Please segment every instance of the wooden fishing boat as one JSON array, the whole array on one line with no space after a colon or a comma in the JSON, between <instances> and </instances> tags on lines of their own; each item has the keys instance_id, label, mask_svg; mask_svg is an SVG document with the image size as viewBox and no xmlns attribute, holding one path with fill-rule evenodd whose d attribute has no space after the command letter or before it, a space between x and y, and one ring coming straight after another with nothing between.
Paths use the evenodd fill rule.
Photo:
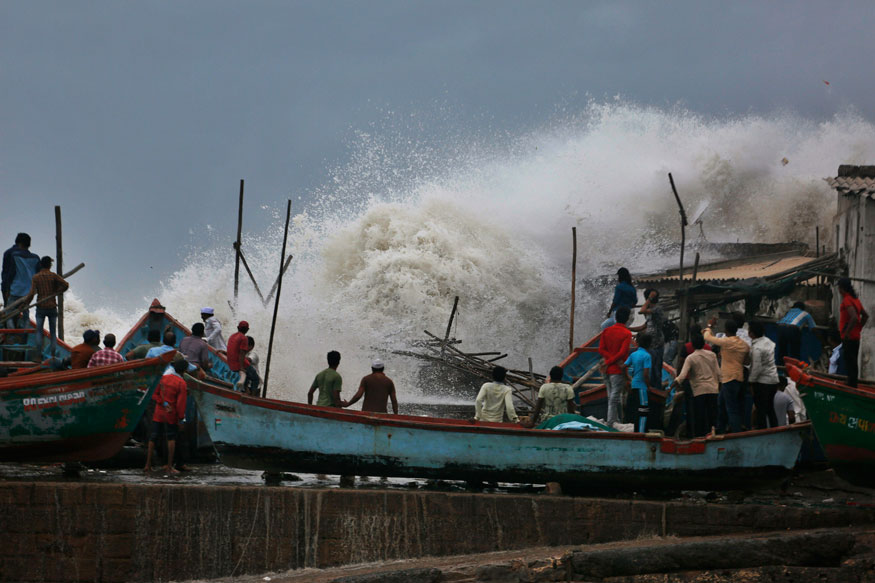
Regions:
<instances>
[{"instance_id":1,"label":"wooden fishing boat","mask_svg":"<svg viewBox=\"0 0 875 583\"><path fill-rule=\"evenodd\" d=\"M486 481L585 484L589 487L692 487L698 485L726 488L734 481L750 486L751 480L773 479L794 467L808 424L684 441L664 437L660 434L566 431L528 429L512 424L367 413L252 397L212 384L191 379L188 384L224 465L271 472L288 471Z\"/></svg>"},{"instance_id":2,"label":"wooden fishing boat","mask_svg":"<svg viewBox=\"0 0 875 583\"><path fill-rule=\"evenodd\" d=\"M0 461L46 462L65 461L95 461L112 457L124 445L147 406L152 393L175 352L170 352L158 358L100 367L0 379Z\"/></svg>"},{"instance_id":3,"label":"wooden fishing boat","mask_svg":"<svg viewBox=\"0 0 875 583\"><path fill-rule=\"evenodd\" d=\"M151 309L144 314L118 344L118 350L122 355L140 345L148 343L147 337L150 330L157 330L162 333L169 327L176 335L178 347L180 341L191 333L190 329L185 326L169 314L161 307L160 311ZM229 383L236 383L240 374L229 369L225 355L209 347L211 367L209 374L214 377ZM155 298L153 305L161 303Z\"/></svg>"},{"instance_id":4,"label":"wooden fishing boat","mask_svg":"<svg viewBox=\"0 0 875 583\"><path fill-rule=\"evenodd\" d=\"M856 481L862 480L869 484L875 483L875 384L862 380L856 389L843 383L847 378L811 370L804 362L788 358L784 358L788 376L795 381L818 439L829 462L836 470Z\"/></svg>"}]
</instances>

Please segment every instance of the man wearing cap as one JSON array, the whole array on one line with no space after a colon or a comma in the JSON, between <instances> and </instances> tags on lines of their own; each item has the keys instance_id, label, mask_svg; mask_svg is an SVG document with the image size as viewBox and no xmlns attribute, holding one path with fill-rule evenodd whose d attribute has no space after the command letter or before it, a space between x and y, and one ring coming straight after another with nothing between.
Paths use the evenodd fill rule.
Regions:
<instances>
[{"instance_id":1,"label":"man wearing cap","mask_svg":"<svg viewBox=\"0 0 875 583\"><path fill-rule=\"evenodd\" d=\"M246 354L249 348L249 343L246 334L249 329L249 323L244 320L239 322L236 332L229 337L227 345L227 358L229 369L233 372L239 373L239 379L237 383L237 390L243 391L246 386L247 375L250 371L251 364L246 362Z\"/></svg>"},{"instance_id":2,"label":"man wearing cap","mask_svg":"<svg viewBox=\"0 0 875 583\"><path fill-rule=\"evenodd\" d=\"M89 330L84 331L83 338L83 343L76 346L71 349L71 353L70 360L72 369L87 368L89 362L92 355L99 350L100 338L100 332L96 330Z\"/></svg>"},{"instance_id":3,"label":"man wearing cap","mask_svg":"<svg viewBox=\"0 0 875 583\"><path fill-rule=\"evenodd\" d=\"M205 324L205 341L214 349L220 351L227 351L226 343L223 337L221 324L214 314L214 309L211 307L204 307L201 311L201 317Z\"/></svg>"},{"instance_id":4,"label":"man wearing cap","mask_svg":"<svg viewBox=\"0 0 875 583\"><path fill-rule=\"evenodd\" d=\"M346 406L351 406L364 396L362 411L382 413L387 413L387 402L391 398L393 413L398 415L398 405L394 383L384 372L384 363L379 359L374 359L371 366L372 373L362 378L357 392L349 401Z\"/></svg>"}]
</instances>

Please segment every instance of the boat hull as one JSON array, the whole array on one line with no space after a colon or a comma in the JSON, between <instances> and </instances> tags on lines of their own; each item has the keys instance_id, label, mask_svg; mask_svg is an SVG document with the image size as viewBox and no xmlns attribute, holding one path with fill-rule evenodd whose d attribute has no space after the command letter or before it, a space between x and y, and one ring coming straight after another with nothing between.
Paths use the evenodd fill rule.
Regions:
<instances>
[{"instance_id":1,"label":"boat hull","mask_svg":"<svg viewBox=\"0 0 875 583\"><path fill-rule=\"evenodd\" d=\"M162 373L173 353L160 358L82 370L38 374L0 381L0 461L34 462L95 461L111 457L122 447L145 410Z\"/></svg>"},{"instance_id":2,"label":"boat hull","mask_svg":"<svg viewBox=\"0 0 875 583\"><path fill-rule=\"evenodd\" d=\"M808 426L775 429L710 439L679 441L655 435L523 429L519 425L361 413L251 397L194 381L188 383L224 464L231 466L271 472L291 471L321 473L512 482L557 482L640 486L673 483L687 488L694 483L711 483L716 479L725 486L727 478L766 478L784 474L794 466Z\"/></svg>"},{"instance_id":3,"label":"boat hull","mask_svg":"<svg viewBox=\"0 0 875 583\"><path fill-rule=\"evenodd\" d=\"M788 373L797 385L818 439L830 464L843 475L870 483L875 482L875 388L861 384L859 388L852 388L835 379L824 376L788 362Z\"/></svg>"}]
</instances>

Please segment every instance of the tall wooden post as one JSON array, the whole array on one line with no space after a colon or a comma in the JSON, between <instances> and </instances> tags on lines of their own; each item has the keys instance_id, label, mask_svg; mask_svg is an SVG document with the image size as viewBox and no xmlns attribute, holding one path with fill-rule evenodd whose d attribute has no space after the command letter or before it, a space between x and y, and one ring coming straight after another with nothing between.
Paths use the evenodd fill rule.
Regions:
<instances>
[{"instance_id":1,"label":"tall wooden post","mask_svg":"<svg viewBox=\"0 0 875 583\"><path fill-rule=\"evenodd\" d=\"M63 256L62 233L62 228L61 207L57 204L54 208L55 212L56 236L56 262L55 260L56 271L59 275L63 274ZM57 296L57 307L58 311L57 326L57 335L59 339L64 340L64 303L63 294Z\"/></svg>"},{"instance_id":2,"label":"tall wooden post","mask_svg":"<svg viewBox=\"0 0 875 583\"><path fill-rule=\"evenodd\" d=\"M679 279L679 284L683 285L684 256L685 246L685 228L688 224L686 213L678 194L671 173L668 174L673 193L676 200L681 218L681 241L680 256Z\"/></svg>"},{"instance_id":3,"label":"tall wooden post","mask_svg":"<svg viewBox=\"0 0 875 583\"><path fill-rule=\"evenodd\" d=\"M575 311L576 289L576 272L577 250L577 244L576 227L572 227L573 248L572 263L571 286L571 300L570 321L569 344L569 354L572 353L575 347L574 340L574 327Z\"/></svg>"},{"instance_id":4,"label":"tall wooden post","mask_svg":"<svg viewBox=\"0 0 875 583\"><path fill-rule=\"evenodd\" d=\"M455 296L454 303L452 308L445 335L444 341L441 348L441 358L445 357L444 356L446 347L450 336L452 325L454 319L458 304L459 300L459 296Z\"/></svg>"},{"instance_id":5,"label":"tall wooden post","mask_svg":"<svg viewBox=\"0 0 875 583\"><path fill-rule=\"evenodd\" d=\"M234 285L234 302L236 307L238 297L239 285L240 252L241 246L243 208L244 186L244 180L240 179L238 214L237 234L236 241L234 245L235 251L235 262Z\"/></svg>"},{"instance_id":6,"label":"tall wooden post","mask_svg":"<svg viewBox=\"0 0 875 583\"><path fill-rule=\"evenodd\" d=\"M273 342L280 298L285 260L291 205L291 200L287 200L287 212L282 250L280 260L278 281L269 339L268 352L265 369L264 381L261 396L266 397ZM241 201L242 199L242 180L241 182Z\"/></svg>"}]
</instances>

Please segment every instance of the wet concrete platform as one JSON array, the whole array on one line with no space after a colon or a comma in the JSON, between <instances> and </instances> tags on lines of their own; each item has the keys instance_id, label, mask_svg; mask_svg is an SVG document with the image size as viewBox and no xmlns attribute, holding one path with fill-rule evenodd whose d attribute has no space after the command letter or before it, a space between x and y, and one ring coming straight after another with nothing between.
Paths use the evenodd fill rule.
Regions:
<instances>
[{"instance_id":1,"label":"wet concrete platform","mask_svg":"<svg viewBox=\"0 0 875 583\"><path fill-rule=\"evenodd\" d=\"M301 569L323 569L356 564L600 543L654 538L691 537L850 527L862 531L875 526L875 492L844 483L828 471L799 474L781 488L748 492L679 492L577 497L547 495L542 485L500 485L480 491L469 491L463 482L431 482L419 480L358 481L354 488L340 488L338 476L301 475L278 486L263 486L261 473L235 470L217 464L201 465L178 477L132 469L86 470L75 480L64 479L59 466L0 465L0 541L3 580L38 581L156 581L215 578Z\"/></svg>"}]
</instances>

